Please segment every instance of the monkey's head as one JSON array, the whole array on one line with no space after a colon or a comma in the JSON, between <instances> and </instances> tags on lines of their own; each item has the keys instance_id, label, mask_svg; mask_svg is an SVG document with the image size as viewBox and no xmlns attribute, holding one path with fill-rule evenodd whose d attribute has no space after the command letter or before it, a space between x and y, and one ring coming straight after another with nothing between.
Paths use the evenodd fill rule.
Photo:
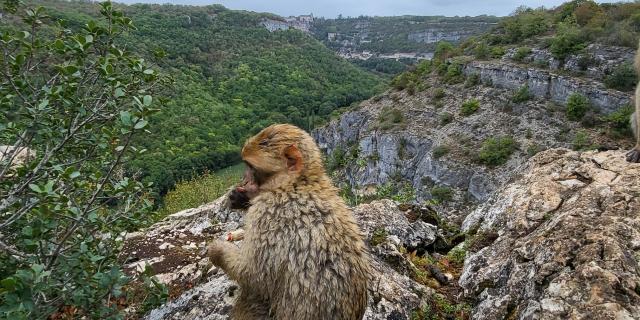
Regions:
<instances>
[{"instance_id":1,"label":"monkey's head","mask_svg":"<svg viewBox=\"0 0 640 320\"><path fill-rule=\"evenodd\" d=\"M312 182L325 175L320 151L313 139L307 132L295 126L286 124L276 124L268 127L247 140L242 150L242 158L246 166L243 182L229 196L232 208L245 208L249 206L249 201L261 191L290 186L303 181Z\"/></svg>"}]
</instances>

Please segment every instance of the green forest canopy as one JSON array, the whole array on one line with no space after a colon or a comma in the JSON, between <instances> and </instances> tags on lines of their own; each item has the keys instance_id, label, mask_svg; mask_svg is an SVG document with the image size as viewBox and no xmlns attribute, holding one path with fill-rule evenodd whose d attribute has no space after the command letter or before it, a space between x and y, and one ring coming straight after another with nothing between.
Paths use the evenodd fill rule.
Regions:
<instances>
[{"instance_id":1,"label":"green forest canopy","mask_svg":"<svg viewBox=\"0 0 640 320\"><path fill-rule=\"evenodd\" d=\"M339 109L372 96L383 84L381 78L366 72L337 57L319 42L297 30L269 32L261 25L261 20L272 15L249 12L229 10L219 5L197 7L190 6L140 4L122 7L138 29L125 36L126 46L151 61L155 61L162 70L172 76L174 83L166 93L161 112L155 114L150 126L152 133L140 142L148 149L147 153L131 163L130 169L141 173L145 181L153 181L157 194L163 194L178 181L191 178L205 170L215 170L239 162L239 147L246 137L272 123L289 122L308 129L324 122ZM47 1L41 3L53 19L65 19L69 26L79 28L87 21L98 14L97 5L85 2ZM164 59L155 59L159 52L165 55Z\"/></svg>"}]
</instances>

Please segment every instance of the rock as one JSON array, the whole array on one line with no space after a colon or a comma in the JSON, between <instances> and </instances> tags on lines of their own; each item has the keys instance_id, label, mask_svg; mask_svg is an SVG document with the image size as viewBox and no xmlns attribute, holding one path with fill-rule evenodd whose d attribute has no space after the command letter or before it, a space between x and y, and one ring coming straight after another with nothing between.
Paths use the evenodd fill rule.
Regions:
<instances>
[{"instance_id":1,"label":"rock","mask_svg":"<svg viewBox=\"0 0 640 320\"><path fill-rule=\"evenodd\" d=\"M580 153L562 149L553 149L535 155L523 168L523 175L470 214L463 223L463 230L477 228L481 231L496 230L498 236L492 244L468 255L459 283L464 289L467 296L477 298L471 319L640 319L640 249L637 244L640 237L640 165L624 162L624 151L590 152Z\"/></svg>"},{"instance_id":2,"label":"rock","mask_svg":"<svg viewBox=\"0 0 640 320\"><path fill-rule=\"evenodd\" d=\"M149 320L168 319L188 320L193 319L227 319L235 298L239 289L222 271L210 264L203 250L194 250L202 241L225 237L227 233L238 228L242 224L240 212L229 212L225 207L222 198L213 203L172 215L125 242L125 254L138 260L126 266L125 270L130 273L143 270L146 264L150 265L159 281L168 285L173 293L177 293L177 297L148 313L144 318ZM386 253L374 254L372 281L370 288L369 304L364 319L408 319L413 310L420 308L434 294L434 290L417 283L395 269L385 261L395 259L400 263L407 262L398 250L397 244L420 246L430 244L435 237L435 227L420 221L410 223L404 214L393 201L387 200L359 206L354 210L359 223L369 239L376 228L385 228L392 240L371 249ZM163 248L158 248L155 239L164 239ZM170 239L166 238L165 234L184 235L184 237L176 236ZM214 220L227 222L215 224L210 223ZM190 250L182 250L181 246L186 246ZM138 254L133 256L134 250Z\"/></svg>"},{"instance_id":3,"label":"rock","mask_svg":"<svg viewBox=\"0 0 640 320\"><path fill-rule=\"evenodd\" d=\"M359 206L354 209L354 214L367 238L370 242L374 232L384 230L385 235L394 237L403 246L410 251L427 247L435 241L437 228L433 225L418 220L414 222L410 222L403 211L399 210L396 204L390 200L381 200L368 204L364 204Z\"/></svg>"},{"instance_id":4,"label":"rock","mask_svg":"<svg viewBox=\"0 0 640 320\"><path fill-rule=\"evenodd\" d=\"M516 90L527 84L529 91L535 97L548 99L561 105L566 105L568 97L574 93L578 93L588 98L592 105L600 110L603 114L608 114L631 102L631 94L605 88L603 84L592 79L584 79L556 74L550 71L531 67L527 67L505 62L483 62L475 61L465 65L464 74L478 74L482 83L490 83L496 87Z\"/></svg>"}]
</instances>

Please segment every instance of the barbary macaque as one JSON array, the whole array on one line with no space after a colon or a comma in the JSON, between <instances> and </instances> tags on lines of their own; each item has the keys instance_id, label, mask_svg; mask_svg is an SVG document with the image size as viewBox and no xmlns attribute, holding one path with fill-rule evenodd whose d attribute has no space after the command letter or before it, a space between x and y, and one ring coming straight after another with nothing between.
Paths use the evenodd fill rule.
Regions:
<instances>
[{"instance_id":1,"label":"barbary macaque","mask_svg":"<svg viewBox=\"0 0 640 320\"><path fill-rule=\"evenodd\" d=\"M213 264L219 267L238 283L241 289L232 311L232 319L325 320L353 320L362 319L367 304L367 285L370 274L369 258L365 248L362 234L352 214L325 173L321 154L316 144L308 133L292 125L281 124L269 126L247 141L242 150L242 157L247 167L242 183L228 195L232 206L246 209L243 241L239 247L228 241L215 241L209 244L208 254Z\"/></svg>"}]
</instances>

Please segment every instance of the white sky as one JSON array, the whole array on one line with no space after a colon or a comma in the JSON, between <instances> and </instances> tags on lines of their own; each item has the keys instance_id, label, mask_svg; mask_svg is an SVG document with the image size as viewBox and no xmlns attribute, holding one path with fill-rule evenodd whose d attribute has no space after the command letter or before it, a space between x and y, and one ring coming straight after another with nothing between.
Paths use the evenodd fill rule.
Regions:
<instances>
[{"instance_id":1,"label":"white sky","mask_svg":"<svg viewBox=\"0 0 640 320\"><path fill-rule=\"evenodd\" d=\"M371 16L418 15L473 16L485 14L501 16L508 15L521 5L532 7L555 7L565 1L559 0L525 1L511 0L382 0L257 0L116 0L117 2L132 3L166 3L196 5L206 5L219 3L228 8L261 12L270 12L283 16L307 14L312 13L316 16L323 16L329 18L333 18L340 14L346 17L351 16L367 15Z\"/></svg>"}]
</instances>

